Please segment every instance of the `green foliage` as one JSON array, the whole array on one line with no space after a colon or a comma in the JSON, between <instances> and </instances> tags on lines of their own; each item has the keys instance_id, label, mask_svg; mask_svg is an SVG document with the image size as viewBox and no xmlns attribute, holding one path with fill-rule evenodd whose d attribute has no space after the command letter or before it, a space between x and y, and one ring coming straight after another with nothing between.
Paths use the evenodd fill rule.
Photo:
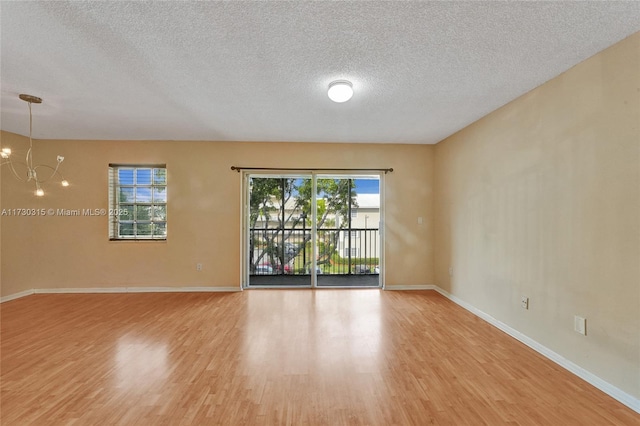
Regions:
<instances>
[{"instance_id":1,"label":"green foliage","mask_svg":"<svg viewBox=\"0 0 640 426\"><path fill-rule=\"evenodd\" d=\"M312 183L311 179L284 178L251 178L250 205L250 228L255 229L259 220L264 226L261 232L252 232L250 259L253 268L266 261L274 267L287 264L300 253L311 238L311 232L306 232L303 238L291 238L298 235L302 228L310 229L312 216L311 207ZM351 179L317 179L316 228L329 227L336 227L336 221L340 221L339 228L347 228L349 221L349 205L357 208L356 195ZM334 232L318 243L319 253L318 264L327 264L336 253L338 233ZM293 210L286 215L285 206L293 200ZM254 248L261 245L263 249L254 254ZM308 266L309 259L304 259L305 266Z\"/></svg>"},{"instance_id":2,"label":"green foliage","mask_svg":"<svg viewBox=\"0 0 640 426\"><path fill-rule=\"evenodd\" d=\"M270 221L272 213L277 210L273 204L273 198L281 199L282 195L282 189L281 179L257 178L251 178L251 185L250 208L250 223L252 228L254 227L259 217L262 216L266 222Z\"/></svg>"},{"instance_id":3,"label":"green foliage","mask_svg":"<svg viewBox=\"0 0 640 426\"><path fill-rule=\"evenodd\" d=\"M338 239L339 233L334 231L335 232L331 232L325 233L325 238L317 242L318 248L318 255L317 264L320 265L325 264L329 264L333 256L338 254L337 249L338 243Z\"/></svg>"},{"instance_id":4,"label":"green foliage","mask_svg":"<svg viewBox=\"0 0 640 426\"><path fill-rule=\"evenodd\" d=\"M153 169L153 181L154 185L166 185L166 168L157 168Z\"/></svg>"},{"instance_id":5,"label":"green foliage","mask_svg":"<svg viewBox=\"0 0 640 426\"><path fill-rule=\"evenodd\" d=\"M351 257L351 264L354 265L360 264L367 265L379 265L380 259L377 257L372 257L368 258L362 257ZM331 261L335 264L341 264L346 265L349 261L349 257L343 257L336 251L332 256Z\"/></svg>"},{"instance_id":6,"label":"green foliage","mask_svg":"<svg viewBox=\"0 0 640 426\"><path fill-rule=\"evenodd\" d=\"M340 228L347 228L349 217L349 204L357 209L356 192L350 179L317 179L317 189L316 193L317 197L317 227L322 228L330 215L340 218ZM303 181L302 185L298 188L299 196L296 201L298 206L310 217L311 207L312 180L308 179Z\"/></svg>"}]
</instances>

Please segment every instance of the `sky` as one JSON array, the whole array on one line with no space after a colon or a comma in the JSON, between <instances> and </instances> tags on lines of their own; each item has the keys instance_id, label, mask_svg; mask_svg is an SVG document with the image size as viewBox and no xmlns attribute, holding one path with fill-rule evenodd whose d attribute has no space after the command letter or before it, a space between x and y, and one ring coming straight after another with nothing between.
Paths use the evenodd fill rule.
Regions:
<instances>
[{"instance_id":1,"label":"sky","mask_svg":"<svg viewBox=\"0 0 640 426\"><path fill-rule=\"evenodd\" d=\"M354 179L355 185L356 193L361 194L379 194L380 190L379 179Z\"/></svg>"}]
</instances>

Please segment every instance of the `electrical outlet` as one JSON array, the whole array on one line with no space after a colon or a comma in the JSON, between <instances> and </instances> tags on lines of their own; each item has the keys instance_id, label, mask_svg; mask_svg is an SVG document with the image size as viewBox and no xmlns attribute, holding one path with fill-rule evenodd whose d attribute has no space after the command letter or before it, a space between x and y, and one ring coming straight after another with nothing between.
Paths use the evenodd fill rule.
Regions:
<instances>
[{"instance_id":1,"label":"electrical outlet","mask_svg":"<svg viewBox=\"0 0 640 426\"><path fill-rule=\"evenodd\" d=\"M423 217L418 217L417 219L417 223L419 224L423 224Z\"/></svg>"},{"instance_id":2,"label":"electrical outlet","mask_svg":"<svg viewBox=\"0 0 640 426\"><path fill-rule=\"evenodd\" d=\"M584 335L586 335L586 319L582 317L576 316L574 316L574 330L578 333Z\"/></svg>"},{"instance_id":3,"label":"electrical outlet","mask_svg":"<svg viewBox=\"0 0 640 426\"><path fill-rule=\"evenodd\" d=\"M196 266L196 270L198 271L202 271L202 265L201 263L197 263Z\"/></svg>"},{"instance_id":4,"label":"electrical outlet","mask_svg":"<svg viewBox=\"0 0 640 426\"><path fill-rule=\"evenodd\" d=\"M521 299L521 307L524 309L528 309L529 307L529 298L526 296L522 296Z\"/></svg>"},{"instance_id":5,"label":"electrical outlet","mask_svg":"<svg viewBox=\"0 0 640 426\"><path fill-rule=\"evenodd\" d=\"M449 276L453 276L453 267L449 267Z\"/></svg>"}]
</instances>

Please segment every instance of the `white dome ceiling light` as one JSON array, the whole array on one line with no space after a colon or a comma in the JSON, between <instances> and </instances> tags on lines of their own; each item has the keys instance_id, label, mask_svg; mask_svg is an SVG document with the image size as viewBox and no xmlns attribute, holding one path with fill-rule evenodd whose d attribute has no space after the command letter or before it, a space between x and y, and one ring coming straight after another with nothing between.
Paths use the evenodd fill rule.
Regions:
<instances>
[{"instance_id":1,"label":"white dome ceiling light","mask_svg":"<svg viewBox=\"0 0 640 426\"><path fill-rule=\"evenodd\" d=\"M328 97L333 101L337 103L342 103L348 101L353 95L353 90L352 83L346 80L337 80L329 84L328 93Z\"/></svg>"}]
</instances>

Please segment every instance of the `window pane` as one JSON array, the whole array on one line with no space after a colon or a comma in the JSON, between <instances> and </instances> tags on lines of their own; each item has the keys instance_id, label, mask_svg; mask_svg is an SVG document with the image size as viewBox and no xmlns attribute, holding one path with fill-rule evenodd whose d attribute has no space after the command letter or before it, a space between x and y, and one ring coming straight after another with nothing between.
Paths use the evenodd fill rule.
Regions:
<instances>
[{"instance_id":1,"label":"window pane","mask_svg":"<svg viewBox=\"0 0 640 426\"><path fill-rule=\"evenodd\" d=\"M154 202L166 202L167 198L166 192L166 187L154 187L153 190L153 196Z\"/></svg>"},{"instance_id":2,"label":"window pane","mask_svg":"<svg viewBox=\"0 0 640 426\"><path fill-rule=\"evenodd\" d=\"M154 236L159 236L166 237L166 223L154 223L153 226L153 232Z\"/></svg>"},{"instance_id":3,"label":"window pane","mask_svg":"<svg viewBox=\"0 0 640 426\"><path fill-rule=\"evenodd\" d=\"M150 221L152 216L152 206L144 205L136 205L135 207L136 215L135 217L136 221Z\"/></svg>"},{"instance_id":4,"label":"window pane","mask_svg":"<svg viewBox=\"0 0 640 426\"><path fill-rule=\"evenodd\" d=\"M151 187L136 187L136 202L151 202L152 198L151 197Z\"/></svg>"},{"instance_id":5,"label":"window pane","mask_svg":"<svg viewBox=\"0 0 640 426\"><path fill-rule=\"evenodd\" d=\"M134 224L132 223L122 223L122 221L119 225L119 235L122 236L133 236L134 234Z\"/></svg>"},{"instance_id":6,"label":"window pane","mask_svg":"<svg viewBox=\"0 0 640 426\"><path fill-rule=\"evenodd\" d=\"M118 172L118 183L121 185L133 185L134 183L134 170L132 169L119 169Z\"/></svg>"},{"instance_id":7,"label":"window pane","mask_svg":"<svg viewBox=\"0 0 640 426\"><path fill-rule=\"evenodd\" d=\"M153 183L156 184L165 185L166 183L166 169L153 169Z\"/></svg>"},{"instance_id":8,"label":"window pane","mask_svg":"<svg viewBox=\"0 0 640 426\"><path fill-rule=\"evenodd\" d=\"M134 188L130 187L123 187L119 188L119 200L121 203L124 202L134 202Z\"/></svg>"},{"instance_id":9,"label":"window pane","mask_svg":"<svg viewBox=\"0 0 640 426\"><path fill-rule=\"evenodd\" d=\"M137 236L151 236L152 234L152 228L151 223L137 223Z\"/></svg>"},{"instance_id":10,"label":"window pane","mask_svg":"<svg viewBox=\"0 0 640 426\"><path fill-rule=\"evenodd\" d=\"M151 185L151 169L136 169L136 184L139 185Z\"/></svg>"},{"instance_id":11,"label":"window pane","mask_svg":"<svg viewBox=\"0 0 640 426\"><path fill-rule=\"evenodd\" d=\"M119 213L119 219L125 221L130 221L134 219L134 206L132 205L125 205L121 204L119 209L123 211Z\"/></svg>"},{"instance_id":12,"label":"window pane","mask_svg":"<svg viewBox=\"0 0 640 426\"><path fill-rule=\"evenodd\" d=\"M153 206L153 219L162 221L166 220L166 205L157 205Z\"/></svg>"}]
</instances>

